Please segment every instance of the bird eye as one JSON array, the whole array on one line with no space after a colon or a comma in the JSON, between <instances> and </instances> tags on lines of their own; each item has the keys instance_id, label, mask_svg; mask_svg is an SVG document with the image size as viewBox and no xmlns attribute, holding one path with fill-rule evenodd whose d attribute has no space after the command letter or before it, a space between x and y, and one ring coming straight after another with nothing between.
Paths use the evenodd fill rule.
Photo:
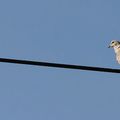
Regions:
<instances>
[{"instance_id":1,"label":"bird eye","mask_svg":"<svg viewBox=\"0 0 120 120\"><path fill-rule=\"evenodd\" d=\"M111 42L114 43L114 42L115 41Z\"/></svg>"}]
</instances>

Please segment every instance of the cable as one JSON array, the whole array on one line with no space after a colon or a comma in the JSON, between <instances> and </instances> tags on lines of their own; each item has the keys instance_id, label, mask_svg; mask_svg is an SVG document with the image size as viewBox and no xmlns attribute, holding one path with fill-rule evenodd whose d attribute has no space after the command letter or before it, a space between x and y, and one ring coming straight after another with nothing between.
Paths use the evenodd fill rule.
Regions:
<instances>
[{"instance_id":1,"label":"cable","mask_svg":"<svg viewBox=\"0 0 120 120\"><path fill-rule=\"evenodd\" d=\"M31 65L40 66L52 67L61 68L71 69L86 70L92 71L103 72L116 73L120 73L120 69L105 68L98 67L86 66L76 65L64 64L56 63L42 62L34 61L24 60L12 59L4 58L0 58L0 62L10 63L19 64Z\"/></svg>"}]
</instances>

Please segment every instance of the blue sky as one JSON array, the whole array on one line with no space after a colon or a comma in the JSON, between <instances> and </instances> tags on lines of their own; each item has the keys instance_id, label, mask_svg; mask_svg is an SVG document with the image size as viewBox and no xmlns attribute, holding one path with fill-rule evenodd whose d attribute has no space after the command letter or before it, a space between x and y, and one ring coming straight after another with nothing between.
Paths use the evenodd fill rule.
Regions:
<instances>
[{"instance_id":1,"label":"blue sky","mask_svg":"<svg viewBox=\"0 0 120 120\"><path fill-rule=\"evenodd\" d=\"M113 50L107 48L111 40L114 39L120 40L120 1L118 0L52 0L4 0L0 0L0 48L0 57L32 60L63 63L92 66L116 68L120 68L120 66L115 60L115 56ZM118 74L104 73L85 71L72 70L31 66L19 65L3 63L0 63L0 70L1 74L0 85L0 119L3 120L114 120L112 119L119 120L120 118L120 75Z\"/></svg>"}]
</instances>

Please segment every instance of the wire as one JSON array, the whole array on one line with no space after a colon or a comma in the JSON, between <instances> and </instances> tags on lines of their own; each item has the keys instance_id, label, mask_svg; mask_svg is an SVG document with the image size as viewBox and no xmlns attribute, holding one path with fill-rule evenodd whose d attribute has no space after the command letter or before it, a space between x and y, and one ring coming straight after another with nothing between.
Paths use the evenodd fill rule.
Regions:
<instances>
[{"instance_id":1,"label":"wire","mask_svg":"<svg viewBox=\"0 0 120 120\"><path fill-rule=\"evenodd\" d=\"M103 72L116 73L120 73L120 69L105 68L98 67L86 66L77 65L63 64L57 63L43 62L34 61L24 60L12 59L4 58L0 58L0 62L10 63L19 64L31 65L40 66L52 67L61 68L72 69L85 70L92 71Z\"/></svg>"}]
</instances>

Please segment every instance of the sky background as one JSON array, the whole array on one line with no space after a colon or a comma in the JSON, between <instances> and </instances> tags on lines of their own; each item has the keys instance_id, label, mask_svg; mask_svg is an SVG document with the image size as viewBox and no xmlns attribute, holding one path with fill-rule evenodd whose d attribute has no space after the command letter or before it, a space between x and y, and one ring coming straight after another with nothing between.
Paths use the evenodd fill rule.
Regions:
<instances>
[{"instance_id":1,"label":"sky background","mask_svg":"<svg viewBox=\"0 0 120 120\"><path fill-rule=\"evenodd\" d=\"M101 67L120 68L115 59L115 55L113 50L107 48L112 39L120 40L120 0L0 0L0 57L41 61L62 63L93 66ZM73 70L43 67L20 65L4 63L0 63L0 119L3 120L120 120L120 75L118 74Z\"/></svg>"}]
</instances>

